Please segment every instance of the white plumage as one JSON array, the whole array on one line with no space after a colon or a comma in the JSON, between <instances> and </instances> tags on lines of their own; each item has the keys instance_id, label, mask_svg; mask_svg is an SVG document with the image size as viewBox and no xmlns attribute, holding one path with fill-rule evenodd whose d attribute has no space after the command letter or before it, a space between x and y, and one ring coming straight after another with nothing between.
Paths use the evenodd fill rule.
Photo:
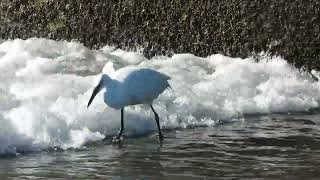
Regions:
<instances>
[{"instance_id":1,"label":"white plumage","mask_svg":"<svg viewBox=\"0 0 320 180\"><path fill-rule=\"evenodd\" d=\"M114 73L112 77L112 81L104 81L106 82L104 86L108 89L107 90L104 95L104 102L109 106L116 109L120 109L124 107L129 105L142 104L151 104L153 100L157 98L169 85L167 80L171 78L168 76L153 70L145 68L141 69L134 67L127 67L119 70Z\"/></svg>"},{"instance_id":2,"label":"white plumage","mask_svg":"<svg viewBox=\"0 0 320 180\"><path fill-rule=\"evenodd\" d=\"M123 112L125 106L140 104L149 104L154 113L158 128L159 132L159 137L161 141L163 138L160 128L159 121L159 117L152 106L153 100L157 98L166 88L170 87L168 81L170 77L164 74L154 70L146 68L129 67L125 67L118 70L113 73L111 77L106 74L102 75L98 85L94 90L90 99L88 103L88 108L96 95L101 89L106 88L104 95L104 102L109 106L115 109L121 109L121 128L119 133L115 140L117 143L122 135L123 127Z\"/></svg>"}]
</instances>

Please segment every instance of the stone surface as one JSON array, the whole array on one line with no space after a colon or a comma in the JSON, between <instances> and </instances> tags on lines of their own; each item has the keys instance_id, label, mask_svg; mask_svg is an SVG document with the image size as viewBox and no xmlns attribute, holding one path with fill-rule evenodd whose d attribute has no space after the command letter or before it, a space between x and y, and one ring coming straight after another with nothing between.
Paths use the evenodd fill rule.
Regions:
<instances>
[{"instance_id":1,"label":"stone surface","mask_svg":"<svg viewBox=\"0 0 320 180\"><path fill-rule=\"evenodd\" d=\"M205 56L216 53L220 53L231 56L246 57L263 51L271 55L278 55L282 56L299 68L304 67L309 70L314 69L320 70L320 2L316 0L212 0L152 0L148 1L128 0L111 0L105 1L89 0L0 0L0 38L5 39L37 37L44 37L54 39L78 40L91 48L98 48L104 45L114 45L120 48L130 50L143 49L144 56L151 57L156 54L172 55L174 53L190 53L200 56Z\"/></svg>"}]
</instances>

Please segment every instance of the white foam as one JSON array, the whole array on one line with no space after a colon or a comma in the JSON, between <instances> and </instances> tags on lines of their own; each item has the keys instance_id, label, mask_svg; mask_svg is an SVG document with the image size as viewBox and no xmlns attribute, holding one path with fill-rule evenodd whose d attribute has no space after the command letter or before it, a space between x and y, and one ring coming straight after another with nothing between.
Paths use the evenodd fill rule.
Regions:
<instances>
[{"instance_id":1,"label":"white foam","mask_svg":"<svg viewBox=\"0 0 320 180\"><path fill-rule=\"evenodd\" d=\"M147 61L141 54L119 50L107 46L99 50L90 50L77 42L55 41L43 39L36 39L6 41L0 44L0 94L0 124L0 154L16 153L20 151L33 151L49 147L58 146L64 148L77 148L90 141L95 141L103 138L105 134L112 135L116 133L120 124L120 112L105 106L102 99L102 93L98 95L88 110L86 106L88 100L101 72L110 73L123 66L132 65L143 67L149 67L167 74L172 78L170 82L174 92L166 91L153 103L161 118L161 123L164 128L184 128L190 126L211 126L220 121L230 121L242 119L244 114L253 114L277 112L304 111L319 107L320 95L320 84L314 81L305 73L294 68L281 58L275 57L268 57L260 63L256 63L251 59L231 58L217 54L204 58L197 57L190 54L176 54L172 58L160 56ZM156 127L153 115L148 106L133 106L125 109L125 130L128 135L138 135L153 131ZM318 72L314 71L313 75L318 76Z\"/></svg>"}]
</instances>

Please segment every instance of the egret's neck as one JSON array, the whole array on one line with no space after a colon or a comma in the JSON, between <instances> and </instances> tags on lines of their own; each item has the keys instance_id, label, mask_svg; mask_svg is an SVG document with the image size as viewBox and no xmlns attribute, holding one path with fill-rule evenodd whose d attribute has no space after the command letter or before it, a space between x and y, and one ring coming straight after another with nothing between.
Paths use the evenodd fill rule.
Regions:
<instances>
[{"instance_id":1,"label":"egret's neck","mask_svg":"<svg viewBox=\"0 0 320 180\"><path fill-rule=\"evenodd\" d=\"M112 80L107 74L103 74L101 78L101 83L102 83L104 87L108 87L108 84L109 86L112 82Z\"/></svg>"}]
</instances>

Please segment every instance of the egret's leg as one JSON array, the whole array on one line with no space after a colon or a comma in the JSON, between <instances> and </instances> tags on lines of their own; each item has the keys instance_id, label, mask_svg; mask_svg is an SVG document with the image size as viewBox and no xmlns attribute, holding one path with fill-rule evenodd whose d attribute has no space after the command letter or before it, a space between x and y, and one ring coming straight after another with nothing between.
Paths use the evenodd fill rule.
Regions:
<instances>
[{"instance_id":1,"label":"egret's leg","mask_svg":"<svg viewBox=\"0 0 320 180\"><path fill-rule=\"evenodd\" d=\"M121 127L117 137L119 139L122 135L124 128L124 108L122 108L121 111Z\"/></svg>"},{"instance_id":2,"label":"egret's leg","mask_svg":"<svg viewBox=\"0 0 320 180\"><path fill-rule=\"evenodd\" d=\"M159 117L155 110L154 109L151 103L150 106L153 112L154 112L155 118L157 124L159 135L159 140L162 141L163 140L163 136L161 130L159 122Z\"/></svg>"},{"instance_id":3,"label":"egret's leg","mask_svg":"<svg viewBox=\"0 0 320 180\"><path fill-rule=\"evenodd\" d=\"M122 139L121 138L124 127L123 129L123 114L124 108L122 108L121 111L121 125L120 130L117 136L115 137L113 137L112 143L118 144L119 142L120 144Z\"/></svg>"}]
</instances>

